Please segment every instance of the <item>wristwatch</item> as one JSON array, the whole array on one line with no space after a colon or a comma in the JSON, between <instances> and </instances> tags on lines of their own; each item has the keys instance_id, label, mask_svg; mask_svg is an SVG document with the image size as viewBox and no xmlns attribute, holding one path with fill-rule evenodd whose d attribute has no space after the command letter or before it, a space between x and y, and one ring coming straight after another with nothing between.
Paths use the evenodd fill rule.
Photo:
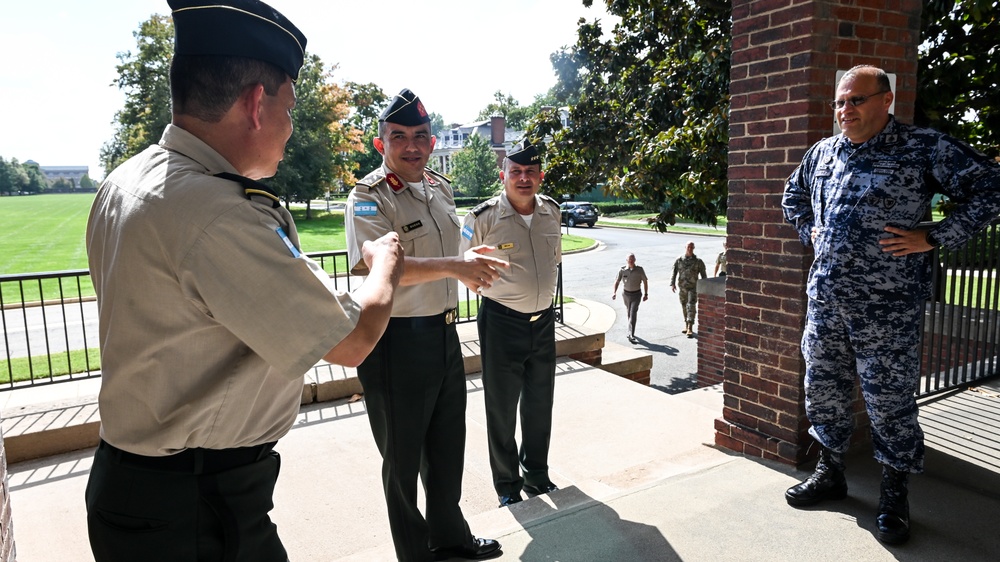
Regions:
<instances>
[{"instance_id":1,"label":"wristwatch","mask_svg":"<svg viewBox=\"0 0 1000 562\"><path fill-rule=\"evenodd\" d=\"M942 244L934 237L931 231L926 231L925 238L926 242L933 247L938 247Z\"/></svg>"}]
</instances>

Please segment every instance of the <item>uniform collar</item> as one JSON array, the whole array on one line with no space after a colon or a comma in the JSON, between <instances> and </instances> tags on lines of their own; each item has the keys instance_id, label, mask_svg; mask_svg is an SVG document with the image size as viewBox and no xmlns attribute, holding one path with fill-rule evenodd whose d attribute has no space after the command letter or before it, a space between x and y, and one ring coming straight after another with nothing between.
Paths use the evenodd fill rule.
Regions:
<instances>
[{"instance_id":1,"label":"uniform collar","mask_svg":"<svg viewBox=\"0 0 1000 562\"><path fill-rule=\"evenodd\" d=\"M889 114L889 120L884 128L873 137L858 147L894 144L898 143L899 135L899 125L893 114ZM851 141L841 132L837 145L837 149L855 150Z\"/></svg>"},{"instance_id":2,"label":"uniform collar","mask_svg":"<svg viewBox=\"0 0 1000 562\"><path fill-rule=\"evenodd\" d=\"M206 168L208 174L212 175L223 172L240 175L239 171L220 154L214 149L195 135L176 125L168 124L165 129L159 143L161 147L176 153L182 154Z\"/></svg>"},{"instance_id":3,"label":"uniform collar","mask_svg":"<svg viewBox=\"0 0 1000 562\"><path fill-rule=\"evenodd\" d=\"M507 196L505 191L502 191L499 197L498 207L500 211L500 216L503 217L511 216L519 214L512 206ZM535 215L547 215L554 214L552 210L548 208L544 201L539 194L535 194L535 205L532 214Z\"/></svg>"}]
</instances>

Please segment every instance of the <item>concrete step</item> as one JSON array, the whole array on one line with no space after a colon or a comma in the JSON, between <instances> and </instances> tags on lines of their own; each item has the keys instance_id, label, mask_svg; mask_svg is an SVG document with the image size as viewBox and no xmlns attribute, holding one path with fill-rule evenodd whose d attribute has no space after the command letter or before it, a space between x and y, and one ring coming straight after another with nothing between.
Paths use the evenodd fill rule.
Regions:
<instances>
[{"instance_id":1,"label":"concrete step","mask_svg":"<svg viewBox=\"0 0 1000 562\"><path fill-rule=\"evenodd\" d=\"M2 427L7 459L10 464L96 446L99 440L100 418L97 403L100 379L86 379L40 387L18 389L9 392L29 393L37 399L8 400L4 406ZM321 362L306 373L301 402L302 406L351 398L364 393L355 369ZM584 326L556 325L557 355L579 358L587 363L596 364L586 358L600 362L601 350L605 343L604 334ZM467 376L479 373L482 367L476 323L460 323L458 328Z\"/></svg>"},{"instance_id":2,"label":"concrete step","mask_svg":"<svg viewBox=\"0 0 1000 562\"><path fill-rule=\"evenodd\" d=\"M601 369L647 386L650 384L650 377L653 361L652 354L645 350L637 349L611 342L606 342L602 352Z\"/></svg>"}]
</instances>

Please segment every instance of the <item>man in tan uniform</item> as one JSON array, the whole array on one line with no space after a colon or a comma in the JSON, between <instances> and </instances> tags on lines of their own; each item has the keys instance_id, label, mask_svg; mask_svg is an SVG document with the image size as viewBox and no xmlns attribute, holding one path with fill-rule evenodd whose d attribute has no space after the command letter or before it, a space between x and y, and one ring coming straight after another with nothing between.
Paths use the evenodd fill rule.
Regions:
<instances>
[{"instance_id":1,"label":"man in tan uniform","mask_svg":"<svg viewBox=\"0 0 1000 562\"><path fill-rule=\"evenodd\" d=\"M292 129L293 84L303 60L305 37L282 15L263 3L240 0L208 3L174 0L175 52L171 68L172 119L160 141L118 167L104 181L94 201L87 230L88 257L98 303L103 375L100 395L101 437L86 491L90 543L97 562L132 560L175 562L181 560L286 561L287 554L268 515L280 464L273 444L289 430L299 410L304 373L321 359L350 366L360 363L385 328L403 260L395 234L365 245L364 255L372 273L364 287L350 295L335 291L327 273L300 252L294 221L267 186L254 181L274 174Z\"/></svg>"},{"instance_id":2,"label":"man in tan uniform","mask_svg":"<svg viewBox=\"0 0 1000 562\"><path fill-rule=\"evenodd\" d=\"M483 299L478 314L478 326L483 363L483 381L492 476L500 507L520 502L522 489L533 495L544 494L558 489L549 479L547 458L551 432L556 360L553 303L561 254L560 211L557 201L537 193L544 177L537 148L526 139L513 148L504 160L500 178L505 191L482 204L466 216L462 233L462 249L484 244L497 248L495 254L511 264L490 287L482 290ZM519 400L522 443L519 451L515 437Z\"/></svg>"},{"instance_id":3,"label":"man in tan uniform","mask_svg":"<svg viewBox=\"0 0 1000 562\"><path fill-rule=\"evenodd\" d=\"M348 197L345 215L349 257L353 274L365 274L368 270L362 258L363 242L393 232L398 234L405 253L405 269L386 333L358 369L374 437L383 459L383 482L392 536L399 561L418 561L456 557L472 559L490 558L501 554L498 541L473 537L459 507L464 463L466 393L464 364L454 323L458 298L457 279L473 289L488 288L506 262L476 253L486 250L478 247L465 256L459 254L459 225L452 192L446 178L426 168L435 140L430 131L430 117L417 96L404 88L381 114L375 146L384 157L383 165L358 182ZM419 473L426 491L426 518L417 505L417 480Z\"/></svg>"},{"instance_id":4,"label":"man in tan uniform","mask_svg":"<svg viewBox=\"0 0 1000 562\"><path fill-rule=\"evenodd\" d=\"M617 275L614 285L612 300L616 299L619 283L623 284L623 301L627 311L628 331L627 339L632 343L636 343L635 330L638 309L641 302L648 300L648 279L642 267L635 264L636 260L634 253L629 253L626 260L626 266L622 266Z\"/></svg>"}]
</instances>

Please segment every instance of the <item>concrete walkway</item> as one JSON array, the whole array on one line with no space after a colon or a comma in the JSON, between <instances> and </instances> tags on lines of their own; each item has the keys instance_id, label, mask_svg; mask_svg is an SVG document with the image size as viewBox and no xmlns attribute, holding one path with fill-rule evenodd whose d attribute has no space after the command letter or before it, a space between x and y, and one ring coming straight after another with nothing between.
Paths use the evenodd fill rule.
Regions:
<instances>
[{"instance_id":1,"label":"concrete walkway","mask_svg":"<svg viewBox=\"0 0 1000 562\"><path fill-rule=\"evenodd\" d=\"M807 474L784 465L744 457L715 447L713 423L722 414L722 390L714 386L671 396L566 358L559 362L550 460L552 479L561 490L499 510L489 477L482 392L478 375L470 375L463 509L476 536L496 538L504 545L501 560L589 562L624 561L765 561L996 560L1000 551L1000 471L969 463L931 448L926 474L912 478L911 493L913 539L902 547L885 547L873 535L879 476L867 446L859 446L849 458L849 499L804 510L791 509L784 501L782 492ZM343 400L304 406L291 432L277 445L283 461L272 514L293 561L374 561L394 559L380 484L380 460L370 433L363 400ZM92 450L85 450L8 466L15 541L20 560L27 562L90 561L83 498ZM602 304L580 302L566 310L567 322L580 326L602 325L614 311ZM4 408L16 406L14 392L5 397Z\"/></svg>"}]
</instances>

